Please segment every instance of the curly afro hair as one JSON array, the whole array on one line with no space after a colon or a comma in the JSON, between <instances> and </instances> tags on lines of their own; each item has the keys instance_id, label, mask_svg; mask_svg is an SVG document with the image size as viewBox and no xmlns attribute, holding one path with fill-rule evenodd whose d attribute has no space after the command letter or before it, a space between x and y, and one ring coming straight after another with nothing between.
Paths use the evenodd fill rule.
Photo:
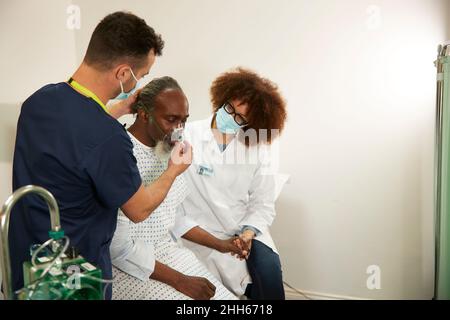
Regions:
<instances>
[{"instance_id":1,"label":"curly afro hair","mask_svg":"<svg viewBox=\"0 0 450 320\"><path fill-rule=\"evenodd\" d=\"M257 141L260 142L260 130L266 130L267 134L267 143L271 143L282 131L287 117L286 104L278 89L277 85L269 80L260 76L252 71L240 67L224 73L214 80L210 89L211 101L215 113L225 102L233 100L238 100L248 105L248 112L246 116L249 125L243 128L244 132L250 129L255 129L257 136Z\"/></svg>"}]
</instances>

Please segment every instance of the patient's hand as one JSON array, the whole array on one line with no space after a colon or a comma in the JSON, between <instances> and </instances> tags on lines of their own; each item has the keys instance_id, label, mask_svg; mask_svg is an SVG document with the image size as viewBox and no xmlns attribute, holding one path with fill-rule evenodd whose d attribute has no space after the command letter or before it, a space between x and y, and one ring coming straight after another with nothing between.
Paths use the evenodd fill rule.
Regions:
<instances>
[{"instance_id":1,"label":"patient's hand","mask_svg":"<svg viewBox=\"0 0 450 320\"><path fill-rule=\"evenodd\" d=\"M195 300L210 300L215 294L216 287L207 279L202 277L197 277L193 276L183 275L175 285L175 289L184 294L190 297Z\"/></svg>"},{"instance_id":2,"label":"patient's hand","mask_svg":"<svg viewBox=\"0 0 450 320\"><path fill-rule=\"evenodd\" d=\"M235 245L240 248L242 252L242 256L246 259L247 259L250 253L253 238L255 237L255 233L253 231L249 230L245 230L244 232L239 235L239 237L234 240Z\"/></svg>"},{"instance_id":3,"label":"patient's hand","mask_svg":"<svg viewBox=\"0 0 450 320\"><path fill-rule=\"evenodd\" d=\"M189 142L185 141L182 143L176 142L171 154L171 157L168 164L168 169L174 172L177 176L182 173L191 165L193 158L193 149Z\"/></svg>"},{"instance_id":4,"label":"patient's hand","mask_svg":"<svg viewBox=\"0 0 450 320\"><path fill-rule=\"evenodd\" d=\"M218 250L219 251L223 253L230 253L237 258L241 260L246 259L246 255L244 251L243 253L243 245L240 244L241 241L240 241L239 237L236 236L229 239L223 240L219 240L221 241Z\"/></svg>"}]
</instances>

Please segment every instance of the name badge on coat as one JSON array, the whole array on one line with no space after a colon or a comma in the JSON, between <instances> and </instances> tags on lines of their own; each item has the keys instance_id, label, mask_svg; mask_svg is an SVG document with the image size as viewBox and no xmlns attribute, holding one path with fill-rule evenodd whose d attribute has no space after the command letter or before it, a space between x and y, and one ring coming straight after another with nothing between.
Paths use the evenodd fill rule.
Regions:
<instances>
[{"instance_id":1,"label":"name badge on coat","mask_svg":"<svg viewBox=\"0 0 450 320\"><path fill-rule=\"evenodd\" d=\"M213 174L213 169L208 165L202 164L204 165L199 165L198 170L197 168L197 172L199 175L208 176L212 176Z\"/></svg>"}]
</instances>

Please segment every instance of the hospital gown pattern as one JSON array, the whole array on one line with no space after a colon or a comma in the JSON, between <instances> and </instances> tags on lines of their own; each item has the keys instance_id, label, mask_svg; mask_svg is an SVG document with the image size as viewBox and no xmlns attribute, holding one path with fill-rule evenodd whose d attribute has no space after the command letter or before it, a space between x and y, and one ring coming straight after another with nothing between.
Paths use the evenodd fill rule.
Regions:
<instances>
[{"instance_id":1,"label":"hospital gown pattern","mask_svg":"<svg viewBox=\"0 0 450 320\"><path fill-rule=\"evenodd\" d=\"M135 224L130 221L130 234L133 240L140 239L154 246L154 251L156 260L184 274L192 276L205 277L217 288L213 299L236 299L206 268L191 251L174 242L169 232L175 222L177 206L183 201L187 194L187 186L182 174L174 182L166 198L156 210L143 222ZM142 281L114 267L113 268L114 283L113 288L113 299L126 300L187 300L192 299L163 282L150 279ZM159 177L165 170L165 166L159 159L152 149L144 145L130 135L134 147L133 151L137 161L138 168L145 186L149 185ZM123 212L119 212L119 218L124 218Z\"/></svg>"}]
</instances>

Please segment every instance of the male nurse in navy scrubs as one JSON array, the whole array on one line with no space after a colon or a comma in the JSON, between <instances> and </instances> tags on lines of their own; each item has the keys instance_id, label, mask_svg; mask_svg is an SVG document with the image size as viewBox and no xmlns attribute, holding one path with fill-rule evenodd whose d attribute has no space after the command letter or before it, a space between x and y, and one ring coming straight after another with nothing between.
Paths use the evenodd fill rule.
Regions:
<instances>
[{"instance_id":1,"label":"male nurse in navy scrubs","mask_svg":"<svg viewBox=\"0 0 450 320\"><path fill-rule=\"evenodd\" d=\"M177 161L170 161L168 169L154 185L143 187L132 151L132 144L124 128L108 111L105 105L111 98L126 99L135 89L139 80L149 72L157 56L161 55L164 43L160 36L142 19L130 13L116 12L105 17L94 30L83 62L67 82L46 85L30 96L23 104L18 124L13 166L13 190L31 184L46 188L56 197L60 210L62 227L71 242L88 261L102 269L104 279L111 279L112 274L109 247L116 225L118 207L134 222L143 221L162 202L175 178L189 166L192 158L192 149L176 146ZM17 203L11 215L9 235L14 291L23 287L22 263L30 260L30 246L49 240L50 218L47 206L38 196L28 195ZM111 298L110 285L106 298Z\"/></svg>"}]
</instances>

